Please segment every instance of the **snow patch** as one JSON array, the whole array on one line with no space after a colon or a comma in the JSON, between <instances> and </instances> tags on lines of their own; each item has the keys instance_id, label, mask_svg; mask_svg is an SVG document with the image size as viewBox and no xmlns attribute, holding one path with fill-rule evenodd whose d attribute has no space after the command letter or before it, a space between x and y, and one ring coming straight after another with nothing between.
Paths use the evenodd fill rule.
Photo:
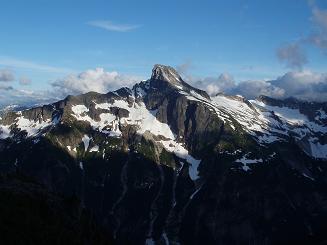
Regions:
<instances>
[{"instance_id":1,"label":"snow patch","mask_svg":"<svg viewBox=\"0 0 327 245\"><path fill-rule=\"evenodd\" d=\"M82 139L82 142L84 143L85 153L89 147L90 141L90 137L88 135L84 135Z\"/></svg>"},{"instance_id":2,"label":"snow patch","mask_svg":"<svg viewBox=\"0 0 327 245\"><path fill-rule=\"evenodd\" d=\"M80 115L89 111L89 109L84 105L76 105L72 106L71 110L72 110L74 114L79 115Z\"/></svg>"},{"instance_id":3,"label":"snow patch","mask_svg":"<svg viewBox=\"0 0 327 245\"><path fill-rule=\"evenodd\" d=\"M165 243L165 245L169 245L169 241L168 237L166 233L163 233L162 235L164 239Z\"/></svg>"},{"instance_id":4,"label":"snow patch","mask_svg":"<svg viewBox=\"0 0 327 245\"><path fill-rule=\"evenodd\" d=\"M241 158L234 161L237 163L241 163L243 164L242 169L245 171L247 171L251 169L248 165L254 164L257 163L263 163L263 160L261 159L251 159L247 158L247 155L245 155Z\"/></svg>"},{"instance_id":5,"label":"snow patch","mask_svg":"<svg viewBox=\"0 0 327 245\"><path fill-rule=\"evenodd\" d=\"M310 180L315 181L315 179L311 177L304 173L302 173L303 176L310 179Z\"/></svg>"},{"instance_id":6,"label":"snow patch","mask_svg":"<svg viewBox=\"0 0 327 245\"><path fill-rule=\"evenodd\" d=\"M90 152L98 152L99 150L99 146L97 145L93 146L89 151Z\"/></svg>"},{"instance_id":7,"label":"snow patch","mask_svg":"<svg viewBox=\"0 0 327 245\"><path fill-rule=\"evenodd\" d=\"M316 114L317 116L314 118L317 120L323 120L327 119L327 114L324 110L320 109L319 109Z\"/></svg>"},{"instance_id":8,"label":"snow patch","mask_svg":"<svg viewBox=\"0 0 327 245\"><path fill-rule=\"evenodd\" d=\"M151 238L147 238L145 242L145 245L155 245L155 241Z\"/></svg>"},{"instance_id":9,"label":"snow patch","mask_svg":"<svg viewBox=\"0 0 327 245\"><path fill-rule=\"evenodd\" d=\"M54 124L49 120L44 121L42 120L38 121L30 120L26 118L20 114L21 115L17 118L16 119L15 123L17 127L23 131L26 131L28 137L34 136L38 134L44 129Z\"/></svg>"},{"instance_id":10,"label":"snow patch","mask_svg":"<svg viewBox=\"0 0 327 245\"><path fill-rule=\"evenodd\" d=\"M311 151L311 155L316 158L320 158L324 159L327 158L327 144L323 145L318 142L315 141L317 140L311 139L309 140Z\"/></svg>"},{"instance_id":11,"label":"snow patch","mask_svg":"<svg viewBox=\"0 0 327 245\"><path fill-rule=\"evenodd\" d=\"M198 188L198 189L188 198L192 200L197 193L202 189L202 186Z\"/></svg>"},{"instance_id":12,"label":"snow patch","mask_svg":"<svg viewBox=\"0 0 327 245\"><path fill-rule=\"evenodd\" d=\"M157 142L161 143L167 151L174 153L177 156L186 160L190 164L189 169L189 173L192 180L196 180L198 177L198 173L197 168L201 161L196 159L191 156L185 148L182 143L177 143L177 137L173 133L168 125L157 120L156 115L157 111L155 110L152 111L148 110L143 102L135 103L135 102L131 105L127 102L123 100L116 100L112 103L108 103L96 104L96 108L106 109L108 110L112 107L117 107L125 109L129 111L129 117L119 118L119 124L123 125L134 125L138 127L137 133L142 135L146 132L150 132L152 134L156 136L162 136L165 138L157 141Z\"/></svg>"},{"instance_id":13,"label":"snow patch","mask_svg":"<svg viewBox=\"0 0 327 245\"><path fill-rule=\"evenodd\" d=\"M11 136L11 132L10 134L11 131L9 126L1 125L0 126L0 139L5 139Z\"/></svg>"},{"instance_id":14,"label":"snow patch","mask_svg":"<svg viewBox=\"0 0 327 245\"><path fill-rule=\"evenodd\" d=\"M79 162L79 166L81 170L84 170L83 162Z\"/></svg>"},{"instance_id":15,"label":"snow patch","mask_svg":"<svg viewBox=\"0 0 327 245\"><path fill-rule=\"evenodd\" d=\"M136 98L137 97L142 97L142 98L146 96L147 93L140 87L137 87L135 91Z\"/></svg>"},{"instance_id":16,"label":"snow patch","mask_svg":"<svg viewBox=\"0 0 327 245\"><path fill-rule=\"evenodd\" d=\"M102 113L99 115L100 119L100 121L96 121L94 120L89 116L84 113L88 111L88 109L83 105L76 105L72 107L72 111L75 113L71 115L80 121L85 121L89 122L93 129L98 130L101 132L113 137L117 137L121 136L121 132L119 128L119 122L116 116L110 113ZM96 110L97 108L106 109L96 104L95 106Z\"/></svg>"}]
</instances>

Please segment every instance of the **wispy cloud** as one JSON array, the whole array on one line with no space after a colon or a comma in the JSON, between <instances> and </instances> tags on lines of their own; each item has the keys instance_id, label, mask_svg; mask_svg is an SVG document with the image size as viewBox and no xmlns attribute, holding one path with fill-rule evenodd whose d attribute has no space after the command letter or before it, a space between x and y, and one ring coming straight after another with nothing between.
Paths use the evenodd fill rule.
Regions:
<instances>
[{"instance_id":1,"label":"wispy cloud","mask_svg":"<svg viewBox=\"0 0 327 245\"><path fill-rule=\"evenodd\" d=\"M327 56L327 9L322 9L317 6L314 0L309 0L308 2L312 12L311 20L313 25L312 24L311 32L305 36L293 42L286 45L282 46L277 50L276 55L280 61L286 63L289 67L293 68L297 68L301 70L303 66L308 62L304 49L304 45L312 45L319 49Z\"/></svg>"},{"instance_id":2,"label":"wispy cloud","mask_svg":"<svg viewBox=\"0 0 327 245\"><path fill-rule=\"evenodd\" d=\"M108 31L122 32L126 32L131 31L137 29L141 27L141 25L122 24L115 23L111 21L103 20L98 20L96 21L91 21L87 23L88 25L93 26L104 29Z\"/></svg>"},{"instance_id":3,"label":"wispy cloud","mask_svg":"<svg viewBox=\"0 0 327 245\"><path fill-rule=\"evenodd\" d=\"M303 65L307 63L307 58L305 53L303 49L302 50L298 43L289 43L291 44L284 45L280 47L277 51L277 56L281 62L285 62L288 67L293 68L297 68L300 70L302 69Z\"/></svg>"},{"instance_id":4,"label":"wispy cloud","mask_svg":"<svg viewBox=\"0 0 327 245\"><path fill-rule=\"evenodd\" d=\"M56 73L62 74L75 72L76 71L67 68L57 67L36 63L32 61L18 59L12 57L0 56L0 65L12 68L18 68L31 70L35 70L43 72Z\"/></svg>"},{"instance_id":5,"label":"wispy cloud","mask_svg":"<svg viewBox=\"0 0 327 245\"><path fill-rule=\"evenodd\" d=\"M327 54L327 10L318 8L316 5L313 5L312 10L312 20L315 25L316 29L313 32L309 37L308 40L314 45L319 48L326 54Z\"/></svg>"}]
</instances>

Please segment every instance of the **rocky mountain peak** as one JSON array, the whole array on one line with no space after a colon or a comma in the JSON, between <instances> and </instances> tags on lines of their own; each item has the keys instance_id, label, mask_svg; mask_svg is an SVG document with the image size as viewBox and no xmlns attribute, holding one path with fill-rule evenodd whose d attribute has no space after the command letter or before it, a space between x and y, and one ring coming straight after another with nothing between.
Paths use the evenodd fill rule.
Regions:
<instances>
[{"instance_id":1,"label":"rocky mountain peak","mask_svg":"<svg viewBox=\"0 0 327 245\"><path fill-rule=\"evenodd\" d=\"M155 90L159 89L161 91L165 91L167 88L169 92L171 89L179 91L182 90L187 93L195 92L199 94L209 100L211 100L209 96L206 92L196 88L184 81L175 69L169 66L162 65L158 64L156 64L152 70L152 75L150 81L150 87L155 89Z\"/></svg>"},{"instance_id":2,"label":"rocky mountain peak","mask_svg":"<svg viewBox=\"0 0 327 245\"><path fill-rule=\"evenodd\" d=\"M9 200L1 189L11 194L14 190L9 189L2 173L19 174L40 182L54 193L69 196L64 200L65 206L58 204L60 209L71 210L72 218L90 212L92 220L104 225L103 230L119 244L223 244L227 243L244 244L251 240L258 244L322 244L326 239L325 231L327 214L326 210L327 156L327 104L272 99L264 96L250 102L240 95L232 96L221 94L210 97L206 92L195 88L185 82L172 67L155 64L151 79L140 82L131 89L123 88L104 94L93 92L68 97L55 103L22 111L6 113L0 120L0 202L2 197ZM76 230L88 230L88 226L76 226ZM14 203L21 203L20 199L9 199ZM211 215L218 210L225 215ZM75 218L66 222L76 224ZM316 239L303 241L306 237ZM79 199L80 204L72 205ZM89 224L83 215L82 220ZM2 225L7 228L7 221ZM85 243L102 243L89 241Z\"/></svg>"},{"instance_id":3,"label":"rocky mountain peak","mask_svg":"<svg viewBox=\"0 0 327 245\"><path fill-rule=\"evenodd\" d=\"M152 70L152 73L151 80L158 80L167 82L174 85L178 85L182 83L182 80L180 76L177 71L173 68L172 67L158 64L156 64Z\"/></svg>"}]
</instances>

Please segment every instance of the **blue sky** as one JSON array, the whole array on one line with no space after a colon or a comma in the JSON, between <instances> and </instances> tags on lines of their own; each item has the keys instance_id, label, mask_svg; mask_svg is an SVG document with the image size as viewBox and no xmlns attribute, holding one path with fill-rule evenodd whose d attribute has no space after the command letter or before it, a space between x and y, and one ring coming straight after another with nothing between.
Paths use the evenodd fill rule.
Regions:
<instances>
[{"instance_id":1,"label":"blue sky","mask_svg":"<svg viewBox=\"0 0 327 245\"><path fill-rule=\"evenodd\" d=\"M256 79L273 79L293 69L293 67L288 67L277 58L276 51L282 45L298 41L309 35L315 27L312 19L313 5L322 10L327 8L327 1L285 0L261 1L257 0L195 1L142 1L60 0L53 1L39 0L22 1L14 0L3 0L1 4L0 27L0 68L14 72L16 82L10 83L16 89L44 90L51 89L50 83L71 74L75 74L101 66L107 71L116 71L120 73L143 78L149 77L153 64L158 63L174 66L188 64L190 75L198 77L210 76L217 77L222 73L229 73L238 81ZM326 72L326 52L313 45L303 44L301 48L306 55L307 63L301 68L317 72ZM29 79L31 83L27 86L17 82L21 78Z\"/></svg>"}]
</instances>

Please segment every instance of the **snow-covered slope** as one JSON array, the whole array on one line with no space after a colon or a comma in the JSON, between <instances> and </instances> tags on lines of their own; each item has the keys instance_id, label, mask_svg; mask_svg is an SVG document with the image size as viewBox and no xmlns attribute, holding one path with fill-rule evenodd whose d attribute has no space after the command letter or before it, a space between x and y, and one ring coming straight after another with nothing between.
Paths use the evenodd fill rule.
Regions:
<instances>
[{"instance_id":1,"label":"snow-covered slope","mask_svg":"<svg viewBox=\"0 0 327 245\"><path fill-rule=\"evenodd\" d=\"M215 111L224 122L228 122L234 130L236 127L235 122L242 126L241 127L255 138L259 143L266 144L273 143L277 141L284 141L288 140L290 135L300 142L303 149L307 154L315 158L327 159L327 144L326 140L327 132L327 127L326 112L321 108L315 112L316 116L312 121L298 109L291 108L287 106L273 106L265 103L260 99L248 101L240 95L234 96L228 96L221 94L215 96L208 99L199 94L194 91L188 92L180 91L181 94L185 95L187 99L197 101L204 104L209 108Z\"/></svg>"},{"instance_id":2,"label":"snow-covered slope","mask_svg":"<svg viewBox=\"0 0 327 245\"><path fill-rule=\"evenodd\" d=\"M197 170L200 160L197 160L189 154L182 142L178 142L178 140L168 125L159 121L156 117L157 110L148 110L142 101L136 102L134 96L129 96L129 103L122 99L117 99L110 103L107 102L98 104L94 101L94 107L103 111L99 116L101 120L96 121L86 114L89 110L83 105L76 105L72 106L73 116L80 121L88 122L94 130L98 130L103 133L113 137L121 137L122 135L120 128L130 126L135 126L138 134L142 135L148 133L158 137L154 139L156 143L162 145L167 151L172 153L191 164L190 173L190 178L195 179L198 177ZM115 116L114 114L110 112L114 108L119 108L128 111L128 116L124 117Z\"/></svg>"},{"instance_id":3,"label":"snow-covered slope","mask_svg":"<svg viewBox=\"0 0 327 245\"><path fill-rule=\"evenodd\" d=\"M11 114L11 119L0 120L0 140L13 136L13 129L25 131L28 137L34 137L42 134L58 123L61 118L71 117L78 121L83 121L89 124L93 129L112 137L122 137L122 128L129 125L137 128L137 133L142 135L147 132L155 136L155 141L167 150L197 166L200 162L188 154L183 137L176 135L169 122L163 122L158 117L158 109L149 108L151 95L156 97L156 93L164 91L174 92L176 96L181 96L192 102L200 104L213 113L237 134L237 130L243 130L253 137L259 144L266 145L279 141L288 141L290 136L294 138L306 154L315 158L327 159L327 144L326 140L327 130L327 116L325 108L319 108L315 113L315 117L311 120L297 108L291 108L286 105L281 106L271 105L260 99L249 101L241 96L227 96L220 94L210 98L205 92L194 88L184 82L174 69L160 65L155 65L151 79L135 85L132 90L126 88L94 98L86 105L85 100L68 101L63 108L58 103L51 105L50 114L64 113L60 116L42 117L42 112L32 114L19 111ZM124 111L125 115L117 114L117 110Z\"/></svg>"}]
</instances>

